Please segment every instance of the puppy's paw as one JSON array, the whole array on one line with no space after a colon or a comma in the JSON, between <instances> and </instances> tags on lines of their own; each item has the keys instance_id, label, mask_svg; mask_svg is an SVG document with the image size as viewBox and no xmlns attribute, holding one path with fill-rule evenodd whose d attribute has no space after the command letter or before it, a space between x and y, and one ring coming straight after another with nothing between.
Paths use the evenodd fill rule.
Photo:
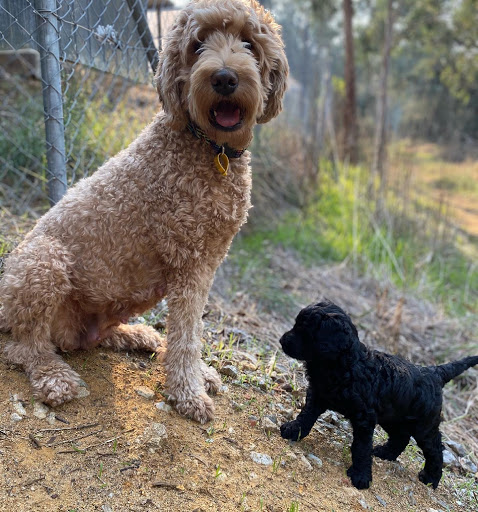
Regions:
<instances>
[{"instance_id":1,"label":"puppy's paw","mask_svg":"<svg viewBox=\"0 0 478 512\"><path fill-rule=\"evenodd\" d=\"M351 480L352 484L358 489L368 489L372 481L372 477L370 472L357 470L353 465L347 471L347 475Z\"/></svg>"},{"instance_id":2,"label":"puppy's paw","mask_svg":"<svg viewBox=\"0 0 478 512\"><path fill-rule=\"evenodd\" d=\"M385 442L385 444L379 445L373 448L373 456L377 457L383 460L394 461L397 459L397 456L389 450L388 446Z\"/></svg>"},{"instance_id":3,"label":"puppy's paw","mask_svg":"<svg viewBox=\"0 0 478 512\"><path fill-rule=\"evenodd\" d=\"M187 399L175 401L175 409L182 415L192 419L202 424L206 423L214 418L214 402L207 394L203 393L198 396Z\"/></svg>"},{"instance_id":4,"label":"puppy's paw","mask_svg":"<svg viewBox=\"0 0 478 512\"><path fill-rule=\"evenodd\" d=\"M77 396L80 379L79 375L74 370L67 368L58 368L38 367L30 376L34 397L47 404L54 407L71 400Z\"/></svg>"},{"instance_id":5,"label":"puppy's paw","mask_svg":"<svg viewBox=\"0 0 478 512\"><path fill-rule=\"evenodd\" d=\"M294 441L298 441L303 438L306 437L309 432L303 430L302 424L298 420L294 420L283 424L280 428L282 438L287 439Z\"/></svg>"},{"instance_id":6,"label":"puppy's paw","mask_svg":"<svg viewBox=\"0 0 478 512\"><path fill-rule=\"evenodd\" d=\"M419 474L419 480L426 485L431 485L435 490L438 486L439 482L441 478L441 474L439 475L433 476L429 474L423 469Z\"/></svg>"},{"instance_id":7,"label":"puppy's paw","mask_svg":"<svg viewBox=\"0 0 478 512\"><path fill-rule=\"evenodd\" d=\"M213 367L209 366L203 361L201 361L201 372L204 382L204 386L207 392L212 394L216 394L220 390L222 383L221 379L217 371Z\"/></svg>"}]
</instances>

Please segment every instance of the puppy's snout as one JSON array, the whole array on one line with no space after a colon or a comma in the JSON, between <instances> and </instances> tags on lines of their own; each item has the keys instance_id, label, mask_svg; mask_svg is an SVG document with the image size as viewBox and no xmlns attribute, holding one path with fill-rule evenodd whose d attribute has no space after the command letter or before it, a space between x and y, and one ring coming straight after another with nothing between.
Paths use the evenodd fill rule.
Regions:
<instances>
[{"instance_id":1,"label":"puppy's snout","mask_svg":"<svg viewBox=\"0 0 478 512\"><path fill-rule=\"evenodd\" d=\"M239 81L238 76L236 72L228 68L224 68L219 70L212 74L211 79L211 84L214 90L219 94L226 96L232 94L236 89L238 85Z\"/></svg>"}]
</instances>

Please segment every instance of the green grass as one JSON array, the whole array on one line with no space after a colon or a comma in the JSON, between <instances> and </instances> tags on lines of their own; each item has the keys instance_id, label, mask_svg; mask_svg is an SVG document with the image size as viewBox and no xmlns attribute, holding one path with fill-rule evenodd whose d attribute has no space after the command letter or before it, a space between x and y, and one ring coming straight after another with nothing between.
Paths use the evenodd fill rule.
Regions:
<instances>
[{"instance_id":1,"label":"green grass","mask_svg":"<svg viewBox=\"0 0 478 512\"><path fill-rule=\"evenodd\" d=\"M330 262L340 262L347 259L358 274L371 274L377 278L388 277L399 289L414 290L418 295L442 304L450 313L461 314L473 310L478 306L478 269L471 258L463 252L458 238L449 227L449 221L430 202L409 202L403 207L401 199L390 190L387 195L387 213L380 222L374 212L375 204L366 197L368 171L360 167L341 169L336 182L329 165L322 163L319 186L315 196L304 209L289 212L273 227L260 229L238 238L234 244L231 257L238 270L238 283L246 280L248 274L254 269L254 290L258 295L257 299L269 308L287 307L288 297L277 284L277 275L271 267L271 259L276 247L294 250L306 266Z\"/></svg>"}]
</instances>

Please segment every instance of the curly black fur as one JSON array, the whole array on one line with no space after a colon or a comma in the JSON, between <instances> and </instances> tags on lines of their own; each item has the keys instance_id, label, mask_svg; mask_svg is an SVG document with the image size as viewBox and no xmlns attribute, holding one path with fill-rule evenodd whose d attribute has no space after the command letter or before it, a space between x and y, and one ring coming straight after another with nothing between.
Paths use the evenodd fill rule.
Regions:
<instances>
[{"instance_id":1,"label":"curly black fur","mask_svg":"<svg viewBox=\"0 0 478 512\"><path fill-rule=\"evenodd\" d=\"M304 361L309 382L305 405L296 419L281 426L281 434L283 438L296 441L308 435L319 415L328 409L339 412L349 419L353 427L352 464L347 473L355 487L359 489L368 488L372 480L372 454L384 460L395 460L407 446L412 435L423 452L426 462L419 476L421 482L437 487L441 477L443 461L441 435L439 429L442 404L442 388L444 384L478 362L478 355L440 366L422 367L413 364L399 357L369 349L359 341L357 330L348 315L338 306L330 302L321 302L304 308L298 315L293 329L283 335L280 342L285 353L293 358ZM372 440L375 424L380 424L388 434L388 442L373 449Z\"/></svg>"}]
</instances>

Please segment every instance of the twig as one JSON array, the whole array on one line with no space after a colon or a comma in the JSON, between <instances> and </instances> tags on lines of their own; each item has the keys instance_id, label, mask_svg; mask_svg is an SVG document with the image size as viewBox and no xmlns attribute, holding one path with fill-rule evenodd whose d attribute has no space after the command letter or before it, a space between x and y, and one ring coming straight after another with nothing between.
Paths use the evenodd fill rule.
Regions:
<instances>
[{"instance_id":1,"label":"twig","mask_svg":"<svg viewBox=\"0 0 478 512\"><path fill-rule=\"evenodd\" d=\"M49 447L53 447L61 445L70 443L72 444L79 440L83 439L85 438L99 433L102 432L102 429L96 431L90 432L86 434L75 438L62 441L61 441L48 445Z\"/></svg>"},{"instance_id":2,"label":"twig","mask_svg":"<svg viewBox=\"0 0 478 512\"><path fill-rule=\"evenodd\" d=\"M151 483L152 487L159 487L168 489L179 490L178 488L179 484L161 481Z\"/></svg>"},{"instance_id":3,"label":"twig","mask_svg":"<svg viewBox=\"0 0 478 512\"><path fill-rule=\"evenodd\" d=\"M66 424L70 424L70 422L64 418L58 415L54 415L55 419L61 422Z\"/></svg>"},{"instance_id":4,"label":"twig","mask_svg":"<svg viewBox=\"0 0 478 512\"><path fill-rule=\"evenodd\" d=\"M26 482L23 485L22 483L22 487L27 487L45 479L45 477L46 476L42 475L37 478Z\"/></svg>"},{"instance_id":5,"label":"twig","mask_svg":"<svg viewBox=\"0 0 478 512\"><path fill-rule=\"evenodd\" d=\"M47 432L51 431L56 432L62 431L79 430L94 427L99 425L98 421L97 423L93 423L76 426L71 427L57 428L49 428L41 429L37 432ZM65 421L67 420L62 420Z\"/></svg>"},{"instance_id":6,"label":"twig","mask_svg":"<svg viewBox=\"0 0 478 512\"><path fill-rule=\"evenodd\" d=\"M93 444L80 449L79 448L71 450L65 450L57 452L57 454L78 453L85 453L88 449L103 445L114 441L121 436L134 430L135 429L130 429L125 431L124 431L112 438L105 441Z\"/></svg>"}]
</instances>

